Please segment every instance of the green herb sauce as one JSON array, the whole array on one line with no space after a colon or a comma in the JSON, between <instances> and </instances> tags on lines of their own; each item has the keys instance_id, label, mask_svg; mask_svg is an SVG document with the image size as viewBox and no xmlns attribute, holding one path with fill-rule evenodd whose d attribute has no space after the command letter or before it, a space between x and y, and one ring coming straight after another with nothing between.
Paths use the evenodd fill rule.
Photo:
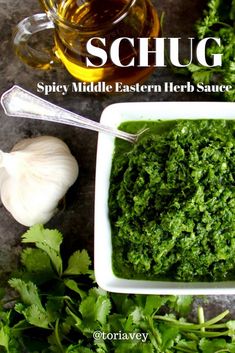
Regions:
<instances>
[{"instance_id":1,"label":"green herb sauce","mask_svg":"<svg viewBox=\"0 0 235 353\"><path fill-rule=\"evenodd\" d=\"M145 127L149 128L135 145L116 139L115 149L110 180L109 201L109 214L112 230L113 262L113 268L116 275L123 278L172 280L183 281L218 281L235 279L235 122L231 120L174 120L176 121L134 122L125 122L120 127L123 131L136 132Z\"/></svg>"}]
</instances>

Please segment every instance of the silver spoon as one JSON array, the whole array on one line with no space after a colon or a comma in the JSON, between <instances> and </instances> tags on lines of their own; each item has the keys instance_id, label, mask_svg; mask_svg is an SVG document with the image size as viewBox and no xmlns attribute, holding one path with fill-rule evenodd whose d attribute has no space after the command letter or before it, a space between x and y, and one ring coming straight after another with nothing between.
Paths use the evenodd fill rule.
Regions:
<instances>
[{"instance_id":1,"label":"silver spoon","mask_svg":"<svg viewBox=\"0 0 235 353\"><path fill-rule=\"evenodd\" d=\"M103 132L130 142L135 143L142 131L138 134L133 134L118 130L86 118L55 105L27 91L16 85L15 85L1 96L1 103L6 115L14 117L21 117L60 123L87 129L99 132Z\"/></svg>"}]
</instances>

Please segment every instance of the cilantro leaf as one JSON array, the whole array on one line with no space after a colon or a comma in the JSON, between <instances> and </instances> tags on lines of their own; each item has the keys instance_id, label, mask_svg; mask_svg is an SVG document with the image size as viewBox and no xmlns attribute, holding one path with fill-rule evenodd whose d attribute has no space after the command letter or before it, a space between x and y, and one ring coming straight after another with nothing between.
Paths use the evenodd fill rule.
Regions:
<instances>
[{"instance_id":1,"label":"cilantro leaf","mask_svg":"<svg viewBox=\"0 0 235 353\"><path fill-rule=\"evenodd\" d=\"M65 279L64 282L65 285L71 290L75 292L80 295L81 299L85 298L86 296L86 292L80 289L76 281L69 279Z\"/></svg>"},{"instance_id":2,"label":"cilantro leaf","mask_svg":"<svg viewBox=\"0 0 235 353\"><path fill-rule=\"evenodd\" d=\"M176 350L180 352L198 352L197 342L195 341L193 341L182 339L175 345ZM207 353L209 353L208 351Z\"/></svg>"},{"instance_id":3,"label":"cilantro leaf","mask_svg":"<svg viewBox=\"0 0 235 353\"><path fill-rule=\"evenodd\" d=\"M60 254L60 246L62 242L62 234L58 230L54 230L44 229L43 225L38 224L30 228L22 237L22 243L35 243L36 247L44 251L49 257L51 261L59 276L61 276L62 272L62 260Z\"/></svg>"},{"instance_id":4,"label":"cilantro leaf","mask_svg":"<svg viewBox=\"0 0 235 353\"><path fill-rule=\"evenodd\" d=\"M169 301L170 301L173 299L175 302L175 297L169 296L147 296L146 302L144 310L144 314L147 315L151 315L156 312L164 305Z\"/></svg>"},{"instance_id":5,"label":"cilantro leaf","mask_svg":"<svg viewBox=\"0 0 235 353\"><path fill-rule=\"evenodd\" d=\"M85 320L90 323L98 321L103 325L106 323L107 317L110 312L111 308L111 303L109 298L108 297L107 293L99 288L93 288L89 291L89 295L80 303L79 310Z\"/></svg>"},{"instance_id":6,"label":"cilantro leaf","mask_svg":"<svg viewBox=\"0 0 235 353\"><path fill-rule=\"evenodd\" d=\"M188 69L192 74L192 76L195 82L197 83L204 82L202 83L208 84L210 83L213 72L210 70L204 68L200 66L198 66L194 64L190 64L188 67Z\"/></svg>"},{"instance_id":7,"label":"cilantro leaf","mask_svg":"<svg viewBox=\"0 0 235 353\"><path fill-rule=\"evenodd\" d=\"M111 308L111 302L107 293L99 288L93 288L89 290L88 294L81 302L79 306L79 311L82 318L81 321L78 316L73 314L72 312L67 309L68 313L73 317L75 321L75 325L85 336L89 337L93 334L94 330L101 328L105 330L107 328L106 325Z\"/></svg>"},{"instance_id":8,"label":"cilantro leaf","mask_svg":"<svg viewBox=\"0 0 235 353\"><path fill-rule=\"evenodd\" d=\"M21 312L24 316L27 321L32 325L42 328L49 328L49 326L50 320L49 320L47 312L42 308L34 304L22 309Z\"/></svg>"},{"instance_id":9,"label":"cilantro leaf","mask_svg":"<svg viewBox=\"0 0 235 353\"><path fill-rule=\"evenodd\" d=\"M46 309L47 315L49 322L54 322L58 319L59 319L62 313L63 306L64 302L64 298L62 297L60 297L56 298L52 296L53 297L49 297L47 302L46 305Z\"/></svg>"},{"instance_id":10,"label":"cilantro leaf","mask_svg":"<svg viewBox=\"0 0 235 353\"><path fill-rule=\"evenodd\" d=\"M210 43L206 52L207 61L210 62L214 54L222 54L222 67L201 67L203 66L193 64L189 65L188 69L192 74L193 80L197 83L201 82L205 84L210 84L227 85L232 86L231 89L222 93L224 100L235 101L235 95L234 91L235 87L235 79L232 67L235 62L234 58L235 42L235 4L234 0L225 1L219 0L209 0L203 18L196 23L196 28L199 39L210 37L220 38L221 42L220 46L213 42Z\"/></svg>"},{"instance_id":11,"label":"cilantro leaf","mask_svg":"<svg viewBox=\"0 0 235 353\"><path fill-rule=\"evenodd\" d=\"M60 246L62 242L62 235L59 231L54 229L55 230L46 229L42 226L44 225L37 224L37 225L31 227L26 233L22 235L22 242L25 243L42 243L46 242L48 246L58 252L60 251Z\"/></svg>"},{"instance_id":12,"label":"cilantro leaf","mask_svg":"<svg viewBox=\"0 0 235 353\"><path fill-rule=\"evenodd\" d=\"M47 281L55 276L51 263L49 256L43 250L39 249L29 248L27 248L22 251L21 258L21 262L25 268L24 269L24 273L23 271L22 275L25 280L30 280L36 282L37 284L46 282Z\"/></svg>"},{"instance_id":13,"label":"cilantro leaf","mask_svg":"<svg viewBox=\"0 0 235 353\"><path fill-rule=\"evenodd\" d=\"M144 317L144 312L145 312L142 307L137 306L129 315L128 318L131 318L133 323L133 324L138 325L143 321Z\"/></svg>"},{"instance_id":14,"label":"cilantro leaf","mask_svg":"<svg viewBox=\"0 0 235 353\"><path fill-rule=\"evenodd\" d=\"M37 287L34 283L30 282L25 282L20 279L14 278L9 281L10 286L16 290L20 295L21 299L23 303L19 303L15 305L15 310L23 315L27 321L31 324L39 327L48 328L49 323L50 321L48 315L41 302Z\"/></svg>"},{"instance_id":15,"label":"cilantro leaf","mask_svg":"<svg viewBox=\"0 0 235 353\"><path fill-rule=\"evenodd\" d=\"M5 327L6 326L1 325L0 332L0 346L5 348L7 353L10 353L9 348L9 328Z\"/></svg>"},{"instance_id":16,"label":"cilantro leaf","mask_svg":"<svg viewBox=\"0 0 235 353\"><path fill-rule=\"evenodd\" d=\"M189 295L179 295L176 300L175 303L174 307L177 312L181 315L184 316L188 315L192 308L193 297Z\"/></svg>"},{"instance_id":17,"label":"cilantro leaf","mask_svg":"<svg viewBox=\"0 0 235 353\"><path fill-rule=\"evenodd\" d=\"M235 353L235 343L229 343L224 339L216 338L212 340L210 339L202 338L199 345L203 353L209 353L220 352L222 353L223 351L225 352L227 351L231 353Z\"/></svg>"},{"instance_id":18,"label":"cilantro leaf","mask_svg":"<svg viewBox=\"0 0 235 353\"><path fill-rule=\"evenodd\" d=\"M64 271L64 275L73 275L88 274L89 272L89 267L91 263L89 256L86 250L85 250L80 251L78 250L71 255L68 262L68 266L66 270Z\"/></svg>"},{"instance_id":19,"label":"cilantro leaf","mask_svg":"<svg viewBox=\"0 0 235 353\"><path fill-rule=\"evenodd\" d=\"M134 310L136 306L136 303L134 299L138 296L133 297L127 296L129 295L112 293L112 301L114 305L115 311L123 315L127 315L128 314Z\"/></svg>"},{"instance_id":20,"label":"cilantro leaf","mask_svg":"<svg viewBox=\"0 0 235 353\"><path fill-rule=\"evenodd\" d=\"M33 283L31 282L27 282L27 283L20 279L14 278L13 278L9 280L9 285L13 288L20 294L21 299L25 305L32 305L34 304L40 308L43 309L37 286Z\"/></svg>"},{"instance_id":21,"label":"cilantro leaf","mask_svg":"<svg viewBox=\"0 0 235 353\"><path fill-rule=\"evenodd\" d=\"M179 332L177 328L175 327L169 327L169 325L161 324L159 326L159 331L161 335L161 348L164 353L167 349L168 349L173 347L177 338L179 334Z\"/></svg>"}]
</instances>

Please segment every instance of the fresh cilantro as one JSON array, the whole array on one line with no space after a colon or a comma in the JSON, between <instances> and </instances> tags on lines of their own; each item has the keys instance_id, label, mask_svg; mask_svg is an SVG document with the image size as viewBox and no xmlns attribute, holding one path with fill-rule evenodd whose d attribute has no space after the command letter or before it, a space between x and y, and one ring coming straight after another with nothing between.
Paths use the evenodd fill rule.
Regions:
<instances>
[{"instance_id":1,"label":"fresh cilantro","mask_svg":"<svg viewBox=\"0 0 235 353\"><path fill-rule=\"evenodd\" d=\"M57 298L52 296L48 296L48 299L46 304L45 307L47 313L47 317L49 321L50 322L54 322L58 319L59 319L63 309L64 299L63 297L59 297Z\"/></svg>"},{"instance_id":2,"label":"fresh cilantro","mask_svg":"<svg viewBox=\"0 0 235 353\"><path fill-rule=\"evenodd\" d=\"M9 279L9 283L12 288L19 292L22 302L27 305L32 305L34 304L40 308L43 309L37 286L34 283L30 282L26 283L20 279L14 278L10 280Z\"/></svg>"},{"instance_id":3,"label":"fresh cilantro","mask_svg":"<svg viewBox=\"0 0 235 353\"><path fill-rule=\"evenodd\" d=\"M22 243L34 243L37 247L45 252L49 257L58 275L62 275L62 260L60 256L60 246L62 242L62 235L59 231L55 230L44 229L42 225L35 225L28 230L22 237Z\"/></svg>"},{"instance_id":4,"label":"fresh cilantro","mask_svg":"<svg viewBox=\"0 0 235 353\"><path fill-rule=\"evenodd\" d=\"M22 266L13 274L14 278L18 278L25 282L32 282L36 285L39 286L51 280L56 279L57 275L49 257L43 250L36 248L26 248L22 250L21 257L21 262Z\"/></svg>"},{"instance_id":5,"label":"fresh cilantro","mask_svg":"<svg viewBox=\"0 0 235 353\"><path fill-rule=\"evenodd\" d=\"M196 352L194 353L198 352L198 345L196 341L192 341L185 339L180 339L178 343L177 343L175 347L177 352L186 352L191 353ZM208 351L207 353L209 353ZM215 353L214 351L213 353Z\"/></svg>"},{"instance_id":6,"label":"fresh cilantro","mask_svg":"<svg viewBox=\"0 0 235 353\"><path fill-rule=\"evenodd\" d=\"M21 276L26 280L33 281L37 284L46 282L46 281L51 279L54 277L54 273L49 256L43 250L39 249L29 248L27 248L22 251L21 258L21 262L24 267L24 273L21 273Z\"/></svg>"},{"instance_id":7,"label":"fresh cilantro","mask_svg":"<svg viewBox=\"0 0 235 353\"><path fill-rule=\"evenodd\" d=\"M64 275L73 275L88 274L89 272L89 268L91 264L91 262L88 254L86 250L81 250L83 251L77 251L73 253L69 259L67 268L64 272Z\"/></svg>"},{"instance_id":8,"label":"fresh cilantro","mask_svg":"<svg viewBox=\"0 0 235 353\"><path fill-rule=\"evenodd\" d=\"M9 351L9 329L6 327L3 326L3 324L0 328L0 346L5 348L6 352L8 353Z\"/></svg>"},{"instance_id":9,"label":"fresh cilantro","mask_svg":"<svg viewBox=\"0 0 235 353\"><path fill-rule=\"evenodd\" d=\"M80 295L81 299L85 298L86 296L86 292L80 289L76 281L75 281L71 279L65 279L64 282L65 285L70 289Z\"/></svg>"},{"instance_id":10,"label":"fresh cilantro","mask_svg":"<svg viewBox=\"0 0 235 353\"><path fill-rule=\"evenodd\" d=\"M161 336L161 350L164 352L171 348L172 348L175 346L175 342L177 341L180 336L179 337L179 332L177 328L175 327L171 327L167 326L164 324L160 324L159 327L159 332Z\"/></svg>"},{"instance_id":11,"label":"fresh cilantro","mask_svg":"<svg viewBox=\"0 0 235 353\"><path fill-rule=\"evenodd\" d=\"M213 341L208 339L203 338L200 342L200 348L203 353L212 353L219 352L223 353L227 352L231 353L235 353L235 345L230 343L226 342L226 340L221 338L222 339L214 339Z\"/></svg>"},{"instance_id":12,"label":"fresh cilantro","mask_svg":"<svg viewBox=\"0 0 235 353\"><path fill-rule=\"evenodd\" d=\"M36 248L28 248L23 251L22 258L23 267L19 273L23 278L13 278L8 281L10 285L19 295L18 299L14 298L15 303L14 308L9 309L3 305L0 309L0 352L5 353L122 353L130 352L135 353L205 353L226 352L235 353L235 326L234 321L224 321L228 311L204 322L204 310L200 307L198 323L192 323L180 317L187 314L191 306L192 298L187 296L126 295L109 293L97 287L90 278L90 260L86 251L76 252L70 258L67 269L59 276L54 274L51 267L52 260L48 252L48 247L56 252L62 263L60 252L61 239L59 239L57 231L49 231L40 226L28 232L23 238L30 242L35 244ZM148 337L145 342L134 340L106 340L102 338L94 341L93 334L95 330L107 333L113 332L128 333L147 333ZM44 276L44 270L51 268L50 275L44 280L39 280L40 276ZM37 278L36 283L25 279L33 275ZM48 237L53 236L53 232L56 239L54 245ZM40 263L37 263L32 259L33 255ZM48 244L42 250L41 244ZM46 262L41 264L40 259Z\"/></svg>"},{"instance_id":13,"label":"fresh cilantro","mask_svg":"<svg viewBox=\"0 0 235 353\"><path fill-rule=\"evenodd\" d=\"M189 70L192 74L193 79L196 83L200 83L203 82L204 84L208 84L210 83L213 72L212 71L205 68L201 66L193 64L191 64L188 68Z\"/></svg>"},{"instance_id":14,"label":"fresh cilantro","mask_svg":"<svg viewBox=\"0 0 235 353\"><path fill-rule=\"evenodd\" d=\"M165 304L171 305L177 301L180 297L166 296L148 296L147 295L146 300L144 307L144 314L147 315L152 315L159 310L162 306L167 305Z\"/></svg>"},{"instance_id":15,"label":"fresh cilantro","mask_svg":"<svg viewBox=\"0 0 235 353\"><path fill-rule=\"evenodd\" d=\"M108 294L104 291L99 288L92 288L85 299L83 299L79 307L79 312L81 313L82 319L81 324L76 326L83 332L87 334L88 333L93 333L94 330L99 328L104 328L109 314L111 309L111 303Z\"/></svg>"},{"instance_id":16,"label":"fresh cilantro","mask_svg":"<svg viewBox=\"0 0 235 353\"><path fill-rule=\"evenodd\" d=\"M192 77L195 83L203 82L205 84L232 85L232 89L223 93L223 99L230 101L235 101L235 74L234 72L235 58L234 54L235 50L235 0L209 0L208 3L207 8L204 12L204 16L196 25L197 34L199 39L210 37L221 38L221 45L219 48L216 43L213 41L207 50L207 59L209 62L213 54L222 54L222 67L214 67L208 68L198 65L193 64L189 65L188 69L192 73Z\"/></svg>"},{"instance_id":17,"label":"fresh cilantro","mask_svg":"<svg viewBox=\"0 0 235 353\"><path fill-rule=\"evenodd\" d=\"M177 312L184 316L188 315L192 308L193 297L189 295L179 295L176 300L175 303L174 307Z\"/></svg>"},{"instance_id":18,"label":"fresh cilantro","mask_svg":"<svg viewBox=\"0 0 235 353\"><path fill-rule=\"evenodd\" d=\"M27 322L34 326L36 326L42 328L49 328L49 319L47 311L43 308L38 306L35 304L25 307L21 304L17 304L16 303L15 308L16 311L24 316Z\"/></svg>"}]
</instances>

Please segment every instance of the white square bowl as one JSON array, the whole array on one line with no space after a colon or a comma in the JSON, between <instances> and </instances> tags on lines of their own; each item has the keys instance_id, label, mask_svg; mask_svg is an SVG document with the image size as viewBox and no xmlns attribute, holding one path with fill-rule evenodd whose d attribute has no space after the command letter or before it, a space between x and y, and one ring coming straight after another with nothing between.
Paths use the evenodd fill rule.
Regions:
<instances>
[{"instance_id":1,"label":"white square bowl","mask_svg":"<svg viewBox=\"0 0 235 353\"><path fill-rule=\"evenodd\" d=\"M224 294L235 294L235 281L213 282L185 282L140 280L124 279L116 277L112 269L112 247L111 230L108 213L108 204L109 184L114 147L114 137L100 133L98 139L96 170L95 201L95 274L96 280L99 286L107 291L123 293L154 294L179 294L183 295L190 294L194 295L199 294L210 295L215 294L219 295ZM139 102L137 103L119 103L108 106L103 112L101 118L101 123L116 128L124 121L151 120L203 119L235 119L235 103L217 102Z\"/></svg>"}]
</instances>

